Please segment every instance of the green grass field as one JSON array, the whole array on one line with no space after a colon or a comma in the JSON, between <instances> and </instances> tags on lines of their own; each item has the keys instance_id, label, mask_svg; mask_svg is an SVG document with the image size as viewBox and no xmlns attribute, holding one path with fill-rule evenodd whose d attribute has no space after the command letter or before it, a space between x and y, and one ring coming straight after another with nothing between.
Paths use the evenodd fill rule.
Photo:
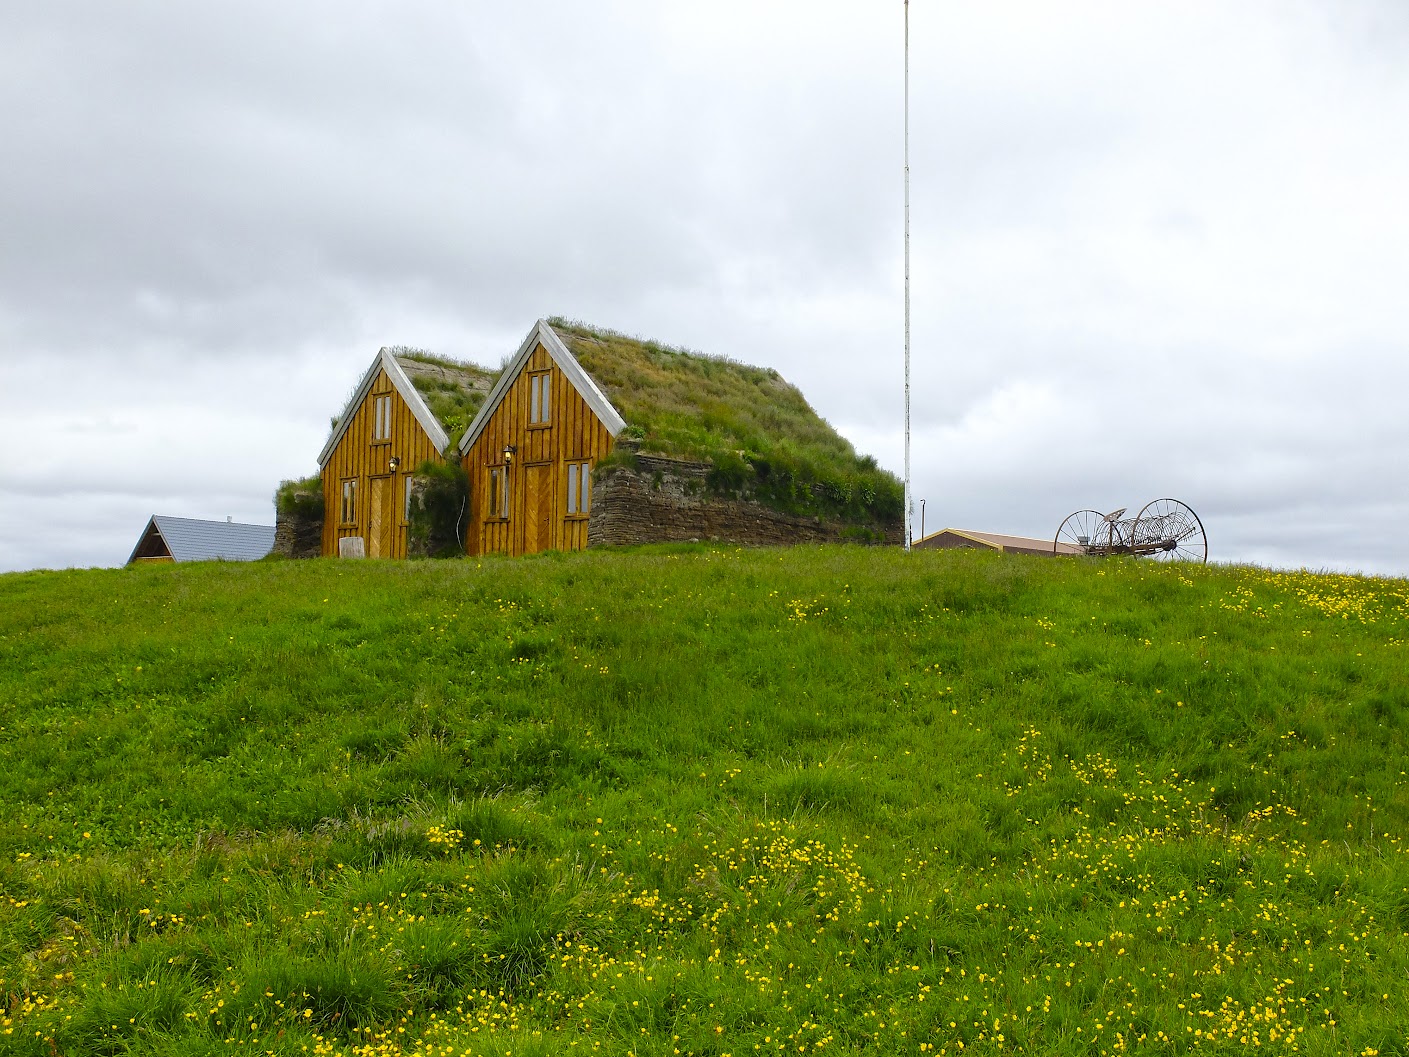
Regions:
<instances>
[{"instance_id":1,"label":"green grass field","mask_svg":"<svg viewBox=\"0 0 1409 1057\"><path fill-rule=\"evenodd\" d=\"M1409 1053L1409 738L1409 583L1261 570L850 549L675 549L436 563L277 562L5 575L0 591L0 1053L13 1054L791 1054Z\"/></svg>"}]
</instances>

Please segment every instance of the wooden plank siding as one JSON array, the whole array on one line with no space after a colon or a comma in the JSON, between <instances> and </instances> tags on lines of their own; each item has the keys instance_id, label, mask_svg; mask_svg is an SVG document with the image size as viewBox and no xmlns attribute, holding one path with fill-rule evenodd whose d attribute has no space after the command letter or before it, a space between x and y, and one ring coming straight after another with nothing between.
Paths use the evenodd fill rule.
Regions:
<instances>
[{"instance_id":1,"label":"wooden plank siding","mask_svg":"<svg viewBox=\"0 0 1409 1057\"><path fill-rule=\"evenodd\" d=\"M405 519L405 487L410 477L424 460L442 461L442 457L383 369L379 370L373 385L359 406L351 411L351 422L321 470L325 510L322 540L322 555L337 556L339 538L361 536L366 540L366 555L401 559L407 556L407 535ZM388 518L376 543L369 537L372 520L373 478L386 478L377 488L385 491ZM391 397L390 438L385 441L373 441L375 399L387 395ZM348 526L341 523L343 480L357 480L356 521ZM393 475L388 468L391 456L399 457L399 468Z\"/></svg>"},{"instance_id":2,"label":"wooden plank siding","mask_svg":"<svg viewBox=\"0 0 1409 1057\"><path fill-rule=\"evenodd\" d=\"M469 554L505 553L514 556L539 550L581 550L587 546L587 517L567 515L567 463L585 461L594 464L612 449L612 436L540 343L529 357L462 462L470 478L471 517L466 536L466 549ZM489 468L503 466L506 444L516 449L509 472L509 518L493 518L488 508ZM549 420L545 426L530 426L530 375L551 370Z\"/></svg>"}]
</instances>

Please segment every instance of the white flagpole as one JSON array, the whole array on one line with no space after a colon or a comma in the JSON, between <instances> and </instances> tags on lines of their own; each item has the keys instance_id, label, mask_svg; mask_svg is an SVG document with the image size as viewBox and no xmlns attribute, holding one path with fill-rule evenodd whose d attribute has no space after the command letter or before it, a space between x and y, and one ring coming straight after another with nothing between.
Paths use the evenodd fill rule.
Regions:
<instances>
[{"instance_id":1,"label":"white flagpole","mask_svg":"<svg viewBox=\"0 0 1409 1057\"><path fill-rule=\"evenodd\" d=\"M904 0L904 405L904 546L907 553L911 550L911 522L912 516L910 410L910 249L909 226L910 221L908 136L909 120L909 0Z\"/></svg>"}]
</instances>

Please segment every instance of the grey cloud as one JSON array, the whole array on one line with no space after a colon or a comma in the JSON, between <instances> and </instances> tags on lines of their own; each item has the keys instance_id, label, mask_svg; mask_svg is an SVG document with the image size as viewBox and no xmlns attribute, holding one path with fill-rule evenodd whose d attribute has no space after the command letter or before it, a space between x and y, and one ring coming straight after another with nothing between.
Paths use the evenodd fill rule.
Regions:
<instances>
[{"instance_id":1,"label":"grey cloud","mask_svg":"<svg viewBox=\"0 0 1409 1057\"><path fill-rule=\"evenodd\" d=\"M559 313L777 368L860 447L900 470L900 8L850 4L643 4L186 4L121 4L58 2L9 11L0 41L0 230L0 414L23 419L46 453L27 466L0 467L0 568L123 560L125 540L151 512L257 518L279 478L309 472L333 415L379 345L401 341L496 364L539 314ZM1408 162L1402 4L1266 2L1231 7L1210 2L1157 9L1101 4L913 7L914 489L934 521L1040 535L1071 506L1137 503L1172 492L1207 516L1216 556L1409 570L1409 551L1393 528L1409 511L1394 465L1409 439L1393 397L1409 383L1402 290L1409 271ZM84 494L104 509L93 535L59 529Z\"/></svg>"}]
</instances>

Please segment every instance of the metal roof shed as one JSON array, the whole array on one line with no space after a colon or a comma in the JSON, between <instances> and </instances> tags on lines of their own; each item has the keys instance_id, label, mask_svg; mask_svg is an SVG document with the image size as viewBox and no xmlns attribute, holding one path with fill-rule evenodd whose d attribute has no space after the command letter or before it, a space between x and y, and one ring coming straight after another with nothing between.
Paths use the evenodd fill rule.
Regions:
<instances>
[{"instance_id":1,"label":"metal roof shed","mask_svg":"<svg viewBox=\"0 0 1409 1057\"><path fill-rule=\"evenodd\" d=\"M218 560L235 561L251 561L265 557L274 546L275 526L256 525L153 515L130 556L128 563L173 561L177 562Z\"/></svg>"},{"instance_id":2,"label":"metal roof shed","mask_svg":"<svg viewBox=\"0 0 1409 1057\"><path fill-rule=\"evenodd\" d=\"M941 549L964 548L995 551L1001 553L1016 553L1049 556L1056 554L1079 554L1080 549L1064 543L1055 544L1044 540L998 533L946 528L914 542L913 547L924 549Z\"/></svg>"}]
</instances>

